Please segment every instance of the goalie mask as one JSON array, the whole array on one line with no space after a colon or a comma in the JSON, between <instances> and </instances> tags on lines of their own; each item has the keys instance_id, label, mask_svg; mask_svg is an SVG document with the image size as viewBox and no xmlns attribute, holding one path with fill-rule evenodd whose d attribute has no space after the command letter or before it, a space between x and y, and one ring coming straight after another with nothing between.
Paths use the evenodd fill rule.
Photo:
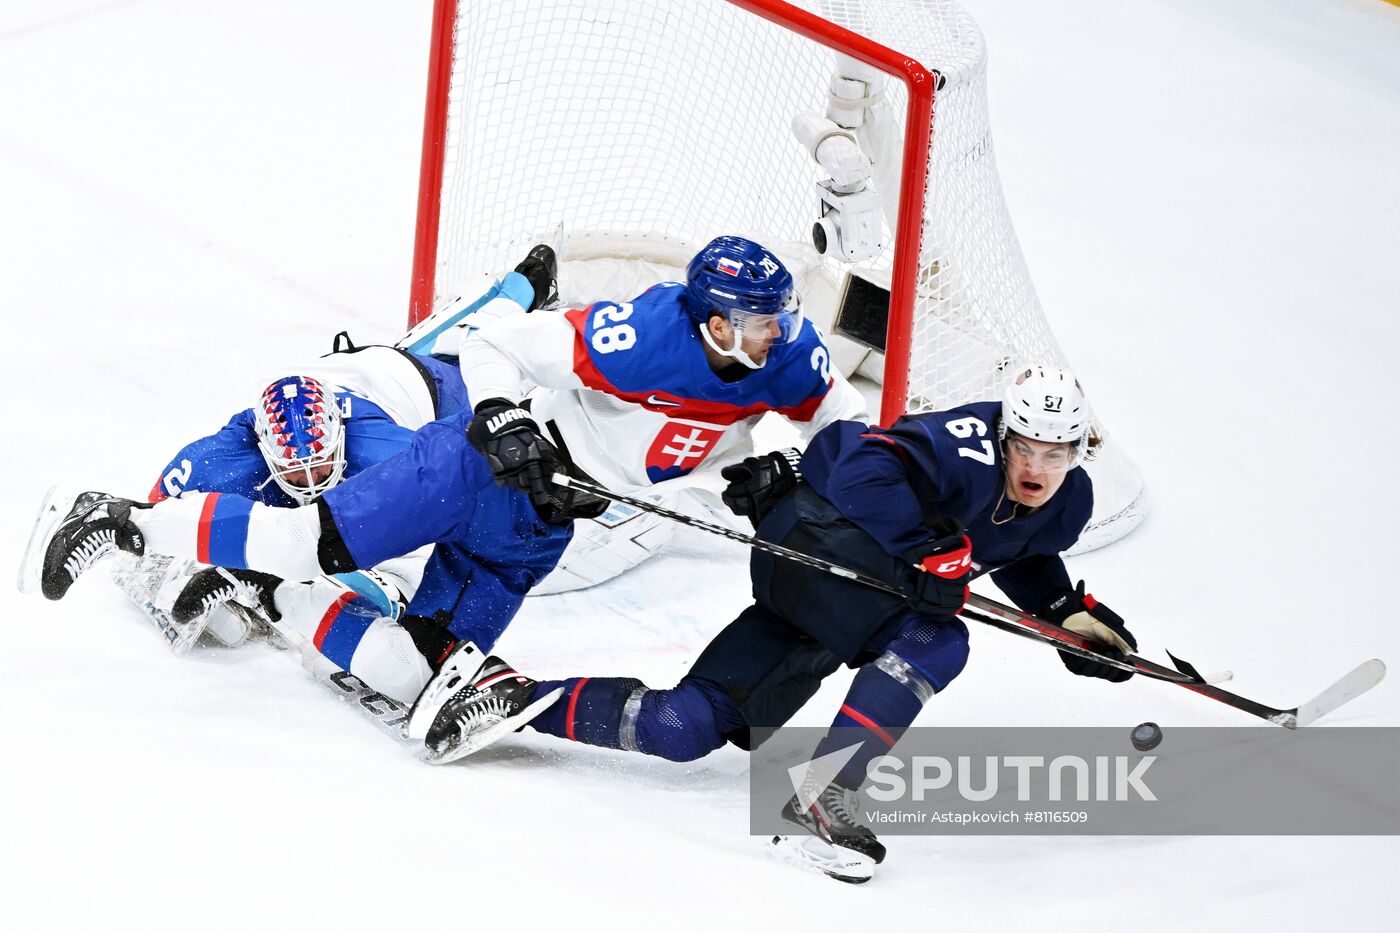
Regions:
<instances>
[{"instance_id":1,"label":"goalie mask","mask_svg":"<svg viewBox=\"0 0 1400 933\"><path fill-rule=\"evenodd\" d=\"M340 481L345 471L345 435L339 407L333 392L315 378L293 376L279 379L266 388L254 410L259 448L270 469L272 480L299 504L307 504Z\"/></svg>"},{"instance_id":2,"label":"goalie mask","mask_svg":"<svg viewBox=\"0 0 1400 933\"><path fill-rule=\"evenodd\" d=\"M800 331L803 319L800 301L794 288L792 275L771 251L755 242L735 236L722 236L713 240L692 259L687 270L686 306L707 344L717 353L735 359L754 370L765 366L768 346L794 341ZM722 316L734 332L733 346L727 349L719 346L707 325L714 315ZM762 352L757 361L751 354Z\"/></svg>"},{"instance_id":3,"label":"goalie mask","mask_svg":"<svg viewBox=\"0 0 1400 933\"><path fill-rule=\"evenodd\" d=\"M1039 364L1033 364L1018 372L1003 395L999 436L1008 459L1047 472L1066 472L1080 465L1088 452L1092 414L1077 380L1071 372ZM1033 446L1017 439L1026 438L1043 443ZM1045 449L1045 444L1070 445Z\"/></svg>"}]
</instances>

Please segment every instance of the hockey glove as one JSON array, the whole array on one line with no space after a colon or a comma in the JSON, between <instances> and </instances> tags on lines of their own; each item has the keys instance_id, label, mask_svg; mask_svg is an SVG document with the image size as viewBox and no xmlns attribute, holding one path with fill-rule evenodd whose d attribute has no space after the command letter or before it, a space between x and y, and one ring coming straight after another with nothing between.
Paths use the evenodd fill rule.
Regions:
<instances>
[{"instance_id":1,"label":"hockey glove","mask_svg":"<svg viewBox=\"0 0 1400 933\"><path fill-rule=\"evenodd\" d=\"M721 477L729 482L721 497L725 505L737 515L748 517L756 527L777 502L796 488L801 478L797 468L802 454L792 447L757 457L751 457L722 469Z\"/></svg>"},{"instance_id":2,"label":"hockey glove","mask_svg":"<svg viewBox=\"0 0 1400 933\"><path fill-rule=\"evenodd\" d=\"M541 434L539 426L524 409L505 399L491 398L475 406L475 416L467 428L467 437L472 446L484 455L497 483L528 493L537 505L548 501L553 488L551 477L561 465L557 451Z\"/></svg>"},{"instance_id":3,"label":"hockey glove","mask_svg":"<svg viewBox=\"0 0 1400 933\"><path fill-rule=\"evenodd\" d=\"M961 610L967 598L972 559L972 546L961 522L952 518L938 519L932 527L935 537L926 543L907 552L903 557L915 566L906 586L906 601L914 610L939 619L951 618Z\"/></svg>"},{"instance_id":4,"label":"hockey glove","mask_svg":"<svg viewBox=\"0 0 1400 933\"><path fill-rule=\"evenodd\" d=\"M1096 643L1104 653L1120 658L1137 650L1137 642L1120 616L1085 592L1085 584L1081 580L1075 590L1063 590L1053 596L1040 616ZM1062 651L1060 655L1065 667L1074 674L1100 678L1115 682L1123 682L1132 677L1134 673Z\"/></svg>"},{"instance_id":5,"label":"hockey glove","mask_svg":"<svg viewBox=\"0 0 1400 933\"><path fill-rule=\"evenodd\" d=\"M611 501L573 486L564 487L552 484L547 500L536 500L535 504L541 517L546 523L560 525L568 524L577 519L593 519L602 516L611 505ZM562 457L561 470L574 478L592 480L589 476Z\"/></svg>"}]
</instances>

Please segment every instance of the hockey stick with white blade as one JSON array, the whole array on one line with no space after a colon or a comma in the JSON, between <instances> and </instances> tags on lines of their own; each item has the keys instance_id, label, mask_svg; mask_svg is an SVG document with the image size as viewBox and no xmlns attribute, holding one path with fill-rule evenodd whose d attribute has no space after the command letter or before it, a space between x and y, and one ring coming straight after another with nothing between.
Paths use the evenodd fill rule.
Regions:
<instances>
[{"instance_id":1,"label":"hockey stick with white blade","mask_svg":"<svg viewBox=\"0 0 1400 933\"><path fill-rule=\"evenodd\" d=\"M1309 724L1377 685L1385 675L1385 665L1378 659L1367 660L1306 703L1287 709L1273 708L1211 685L1191 664L1171 656L1176 671L1133 654L1118 657L1098 651L1092 642L1059 626L977 594L970 594L961 616L1105 664L1178 685L1289 729ZM590 481L556 473L552 481L559 486L572 487L610 500L622 502L778 556L819 569L901 598L907 596L902 590L858 571L803 553L617 493Z\"/></svg>"}]
</instances>

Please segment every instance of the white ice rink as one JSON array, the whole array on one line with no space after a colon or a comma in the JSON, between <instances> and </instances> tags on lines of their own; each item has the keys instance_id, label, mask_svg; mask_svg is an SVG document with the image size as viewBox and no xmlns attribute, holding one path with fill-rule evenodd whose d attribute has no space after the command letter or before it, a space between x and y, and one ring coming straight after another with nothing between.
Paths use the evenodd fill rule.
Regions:
<instances>
[{"instance_id":1,"label":"white ice rink","mask_svg":"<svg viewBox=\"0 0 1400 933\"><path fill-rule=\"evenodd\" d=\"M302 674L293 657L257 647L174 658L113 587L85 578L61 605L1 588L0 930L717 930L1393 930L1395 838L897 838L876 881L857 889L774 862L747 832L745 755L730 747L689 766L589 749L528 732L462 765L433 769L414 760ZM1098 409L1147 476L1154 509L1140 531L1070 567L1128 620L1150 658L1170 649L1209 669L1234 668L1240 694L1291 706L1369 656L1400 664L1395 591L1400 451L1400 9L1376 0L966 0L991 46L991 110L1003 182L1041 300ZM341 328L361 342L391 341L406 318L430 0L6 0L0 7L0 307L7 333L0 376L8 449L0 485L0 570L11 579L42 489L55 482L143 496L170 454L248 404L262 372L321 353ZM631 674L668 687L746 599L745 553L728 543L688 537L673 553L598 591L529 601L499 649L532 675ZM920 723L960 725L1248 725L1248 717L1171 686L1136 680L1122 687L1067 675L1047 650L978 629L965 675L927 706ZM1328 721L1341 725L1400 726L1400 684L1393 678ZM799 717L807 725L828 722L849 676L837 676Z\"/></svg>"}]
</instances>

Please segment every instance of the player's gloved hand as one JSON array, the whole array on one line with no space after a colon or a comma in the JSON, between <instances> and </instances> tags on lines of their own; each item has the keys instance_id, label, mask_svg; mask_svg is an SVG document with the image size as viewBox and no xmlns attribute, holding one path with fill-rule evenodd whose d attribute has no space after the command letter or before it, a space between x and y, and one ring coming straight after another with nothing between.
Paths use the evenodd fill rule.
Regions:
<instances>
[{"instance_id":1,"label":"player's gloved hand","mask_svg":"<svg viewBox=\"0 0 1400 933\"><path fill-rule=\"evenodd\" d=\"M536 505L542 519L548 523L559 525L568 524L577 519L591 519L601 517L611 505L611 501L573 486L552 485L546 504L536 499ZM560 464L560 469L572 477L582 479L591 479L569 461Z\"/></svg>"},{"instance_id":2,"label":"player's gloved hand","mask_svg":"<svg viewBox=\"0 0 1400 933\"><path fill-rule=\"evenodd\" d=\"M726 506L737 515L749 517L756 527L776 502L796 489L801 477L797 469L802 454L793 447L759 456L746 458L742 462L724 467L720 476L729 482L721 497Z\"/></svg>"},{"instance_id":3,"label":"player's gloved hand","mask_svg":"<svg viewBox=\"0 0 1400 933\"><path fill-rule=\"evenodd\" d=\"M552 445L542 436L539 426L524 409L506 399L492 398L479 403L474 409L475 415L467 428L467 437L472 446L484 455L497 482L528 493L537 503L547 501L553 489L552 476L559 467L561 459Z\"/></svg>"},{"instance_id":4,"label":"player's gloved hand","mask_svg":"<svg viewBox=\"0 0 1400 933\"><path fill-rule=\"evenodd\" d=\"M275 605L274 594L282 579L274 575L244 569L209 567L192 575L175 599L170 612L171 618L181 625L188 624L221 604L236 601L249 607L258 609L274 622L281 620L281 614Z\"/></svg>"},{"instance_id":5,"label":"player's gloved hand","mask_svg":"<svg viewBox=\"0 0 1400 933\"><path fill-rule=\"evenodd\" d=\"M932 524L934 536L926 543L908 551L903 557L915 566L906 584L906 602L917 611L938 618L950 618L961 610L967 598L972 561L972 546L961 522L952 518L942 518Z\"/></svg>"},{"instance_id":6,"label":"player's gloved hand","mask_svg":"<svg viewBox=\"0 0 1400 933\"><path fill-rule=\"evenodd\" d=\"M1040 616L1097 643L1106 655L1121 657L1136 651L1137 642L1120 616L1085 592L1085 584L1081 580L1075 590L1063 590L1052 597ZM1133 676L1131 672L1062 651L1060 655L1065 667L1074 674L1101 678L1114 682L1126 681Z\"/></svg>"}]
</instances>

